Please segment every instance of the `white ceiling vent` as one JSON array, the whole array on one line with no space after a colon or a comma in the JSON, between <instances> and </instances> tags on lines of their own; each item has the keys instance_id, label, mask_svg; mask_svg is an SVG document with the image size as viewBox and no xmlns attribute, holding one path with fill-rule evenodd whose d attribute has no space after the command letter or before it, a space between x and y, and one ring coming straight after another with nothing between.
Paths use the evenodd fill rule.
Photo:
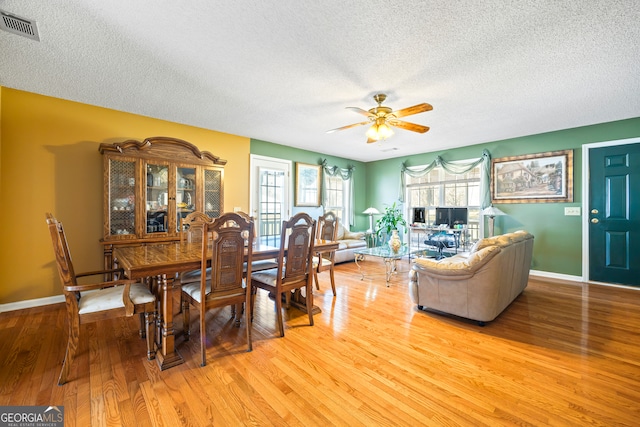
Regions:
<instances>
[{"instance_id":1,"label":"white ceiling vent","mask_svg":"<svg viewBox=\"0 0 640 427\"><path fill-rule=\"evenodd\" d=\"M36 20L31 20L14 15L0 10L0 15L2 19L0 21L0 29L19 35L38 41L40 41L36 23Z\"/></svg>"}]
</instances>

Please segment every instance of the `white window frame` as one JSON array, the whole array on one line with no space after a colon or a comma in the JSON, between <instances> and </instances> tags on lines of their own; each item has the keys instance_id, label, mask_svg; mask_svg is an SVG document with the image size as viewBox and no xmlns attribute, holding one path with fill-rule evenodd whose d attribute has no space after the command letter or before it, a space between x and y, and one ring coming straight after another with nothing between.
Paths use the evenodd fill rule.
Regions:
<instances>
[{"instance_id":1,"label":"white window frame","mask_svg":"<svg viewBox=\"0 0 640 427\"><path fill-rule=\"evenodd\" d=\"M483 235L483 218L480 213L482 200L482 181L481 177L482 171L482 165L477 165L476 178L471 178L458 179L448 180L445 179L447 173L442 166L436 166L430 173L437 171L440 177L439 181L433 182L410 184L405 184L406 215L408 222L412 222L413 207L425 207L425 217L427 222L426 226L433 225L429 223L430 218L435 218L435 207L466 207L468 210L468 218L467 227L470 233L470 237L472 241L479 239L479 236ZM418 187L439 187L440 189L437 204L433 205L422 204L414 206L410 195L411 191ZM452 185L458 187L461 182L466 183L466 195L467 205L450 204L446 204L446 185ZM477 183L477 204L469 204L469 183ZM411 170L417 170L424 169L425 165L408 167ZM451 163L468 163L470 160L459 160ZM408 182L415 178L406 175L405 182ZM468 172L463 175L471 174Z\"/></svg>"},{"instance_id":2,"label":"white window frame","mask_svg":"<svg viewBox=\"0 0 640 427\"><path fill-rule=\"evenodd\" d=\"M324 174L325 203L324 212L334 212L339 219L340 223L344 225L346 228L350 228L350 219L352 217L351 194L351 180L354 178L352 177L344 181L341 176L331 176ZM339 202L341 206L334 206L329 204L330 196L330 192L342 192ZM337 184L341 184L341 189L339 190L335 188Z\"/></svg>"}]
</instances>

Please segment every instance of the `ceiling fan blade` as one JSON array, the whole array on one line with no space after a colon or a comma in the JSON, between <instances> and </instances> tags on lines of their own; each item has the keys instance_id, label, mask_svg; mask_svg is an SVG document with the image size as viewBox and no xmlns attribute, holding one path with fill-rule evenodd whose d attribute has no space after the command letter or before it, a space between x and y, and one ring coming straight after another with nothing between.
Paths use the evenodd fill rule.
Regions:
<instances>
[{"instance_id":1,"label":"ceiling fan blade","mask_svg":"<svg viewBox=\"0 0 640 427\"><path fill-rule=\"evenodd\" d=\"M422 103L414 106L405 108L392 113L397 117L402 117L420 113L432 110L434 108L430 104L426 103Z\"/></svg>"},{"instance_id":2,"label":"ceiling fan blade","mask_svg":"<svg viewBox=\"0 0 640 427\"><path fill-rule=\"evenodd\" d=\"M363 125L371 124L370 123L369 121L365 121L367 122L362 122L349 125L334 129L327 131L327 133L332 133L338 131L344 130L355 127Z\"/></svg>"},{"instance_id":3,"label":"ceiling fan blade","mask_svg":"<svg viewBox=\"0 0 640 427\"><path fill-rule=\"evenodd\" d=\"M369 111L362 109L358 107L347 107L345 108L368 117L372 117L374 115L369 112Z\"/></svg>"},{"instance_id":4,"label":"ceiling fan blade","mask_svg":"<svg viewBox=\"0 0 640 427\"><path fill-rule=\"evenodd\" d=\"M392 121L387 122L393 126L403 129L411 131L420 133L424 133L428 131L430 128L426 126L398 120L392 120Z\"/></svg>"}]
</instances>

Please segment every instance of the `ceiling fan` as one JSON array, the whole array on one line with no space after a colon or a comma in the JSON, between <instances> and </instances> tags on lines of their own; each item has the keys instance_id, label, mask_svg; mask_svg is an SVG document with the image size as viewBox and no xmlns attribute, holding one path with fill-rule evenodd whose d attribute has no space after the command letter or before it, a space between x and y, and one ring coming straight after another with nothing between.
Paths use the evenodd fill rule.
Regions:
<instances>
[{"instance_id":1,"label":"ceiling fan","mask_svg":"<svg viewBox=\"0 0 640 427\"><path fill-rule=\"evenodd\" d=\"M433 108L430 104L424 103L416 105L393 112L391 108L381 105L387 99L385 94L380 93L373 96L374 99L379 105L368 110L366 110L356 107L345 107L365 116L369 119L366 121L345 126L327 131L327 133L343 130L362 125L373 124L366 132L368 138L366 143L372 143L382 139L385 139L393 135L393 131L390 126L392 126L411 131L420 133L424 133L428 131L429 127L400 120L398 118L420 113L432 110Z\"/></svg>"}]
</instances>

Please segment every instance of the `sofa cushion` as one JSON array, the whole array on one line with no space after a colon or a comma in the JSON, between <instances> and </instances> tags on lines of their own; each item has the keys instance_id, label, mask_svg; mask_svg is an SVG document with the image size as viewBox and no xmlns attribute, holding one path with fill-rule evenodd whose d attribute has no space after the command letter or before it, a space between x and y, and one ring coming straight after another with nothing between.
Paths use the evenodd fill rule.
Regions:
<instances>
[{"instance_id":1,"label":"sofa cushion","mask_svg":"<svg viewBox=\"0 0 640 427\"><path fill-rule=\"evenodd\" d=\"M344 237L345 228L339 222L338 226L336 238L336 240L342 240Z\"/></svg>"},{"instance_id":2,"label":"sofa cushion","mask_svg":"<svg viewBox=\"0 0 640 427\"><path fill-rule=\"evenodd\" d=\"M487 247L496 245L502 247L521 241L525 240L529 238L534 238L531 234L523 230L519 230L514 232L502 235L491 237L484 238L477 241L471 248L470 253L473 253Z\"/></svg>"},{"instance_id":3,"label":"sofa cushion","mask_svg":"<svg viewBox=\"0 0 640 427\"><path fill-rule=\"evenodd\" d=\"M360 240L364 239L365 233L363 232L353 232L345 229L344 232L343 239L348 240Z\"/></svg>"},{"instance_id":4,"label":"sofa cushion","mask_svg":"<svg viewBox=\"0 0 640 427\"><path fill-rule=\"evenodd\" d=\"M348 249L366 247L366 243L364 240L354 239L345 239L339 242L339 249Z\"/></svg>"},{"instance_id":5,"label":"sofa cushion","mask_svg":"<svg viewBox=\"0 0 640 427\"><path fill-rule=\"evenodd\" d=\"M448 258L444 258L440 260L436 260L432 258L418 258L414 261L419 266L441 275L448 276L455 276L468 274L472 274L484 265L501 251L501 247L496 245L483 248L476 252L470 254L466 259L462 257Z\"/></svg>"}]
</instances>

